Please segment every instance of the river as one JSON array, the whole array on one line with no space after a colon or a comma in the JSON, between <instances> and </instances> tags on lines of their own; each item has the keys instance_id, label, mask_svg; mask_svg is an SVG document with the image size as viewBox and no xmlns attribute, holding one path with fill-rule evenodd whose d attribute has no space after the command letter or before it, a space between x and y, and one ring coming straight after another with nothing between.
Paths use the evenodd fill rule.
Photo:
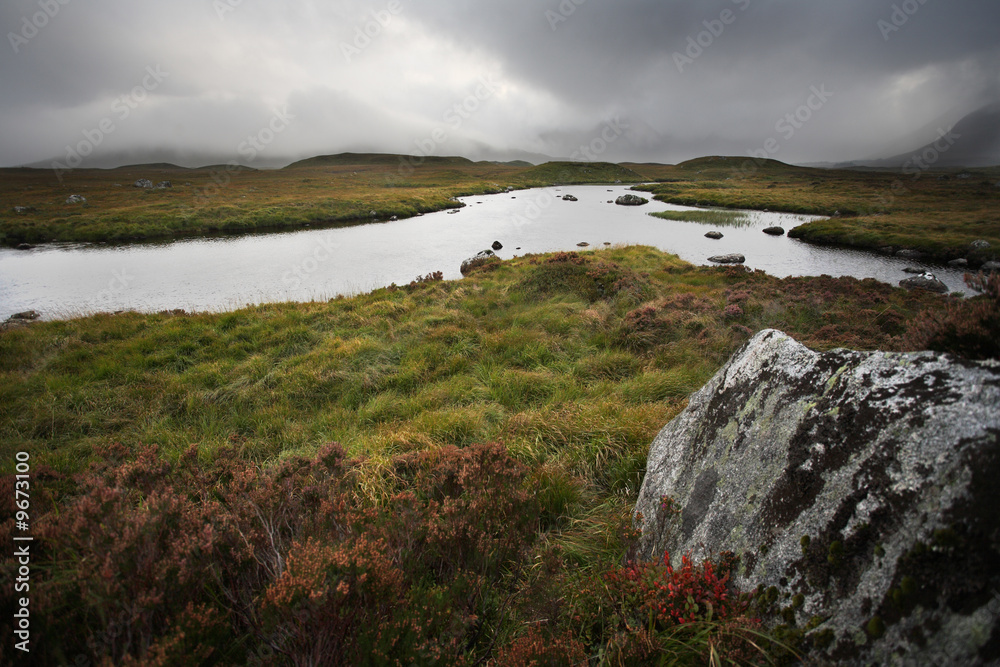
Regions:
<instances>
[{"instance_id":1,"label":"river","mask_svg":"<svg viewBox=\"0 0 1000 667\"><path fill-rule=\"evenodd\" d=\"M770 212L748 212L745 227L715 227L699 223L669 221L648 216L652 212L686 208L653 201L641 207L618 206L608 202L630 191L628 186L565 186L463 198L466 207L400 220L355 226L132 244L46 244L31 250L0 249L0 319L34 308L46 319L66 318L96 312L126 310L155 311L173 309L221 311L267 302L325 300L340 294L356 294L394 283L403 284L428 273L442 270L446 279L460 279L460 262L499 240L505 247L497 253L502 259L530 253L577 249L582 241L597 249L607 244L641 244L654 246L696 264L706 264L709 256L734 252L745 254L747 266L778 276L819 275L871 277L894 285L907 276L901 269L910 265L929 269L953 291L966 291L962 271L858 251L810 245L784 236L774 237L762 233L762 229L776 224L788 230L814 217ZM726 235L718 241L703 237L711 229ZM579 198L576 202L562 200L566 193Z\"/></svg>"}]
</instances>

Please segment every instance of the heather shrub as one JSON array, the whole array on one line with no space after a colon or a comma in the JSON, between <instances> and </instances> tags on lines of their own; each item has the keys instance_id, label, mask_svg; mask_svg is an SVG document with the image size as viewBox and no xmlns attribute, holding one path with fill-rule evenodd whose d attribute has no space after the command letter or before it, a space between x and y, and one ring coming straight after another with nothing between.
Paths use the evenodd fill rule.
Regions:
<instances>
[{"instance_id":1,"label":"heather shrub","mask_svg":"<svg viewBox=\"0 0 1000 667\"><path fill-rule=\"evenodd\" d=\"M903 342L910 349L929 350L955 353L971 359L1000 359L1000 272L988 274L965 274L966 284L981 294L965 300L950 299L943 308L938 307L925 310L910 324Z\"/></svg>"},{"instance_id":2,"label":"heather shrub","mask_svg":"<svg viewBox=\"0 0 1000 667\"><path fill-rule=\"evenodd\" d=\"M512 573L518 572L538 532L538 501L525 484L527 470L511 458L501 444L442 449L395 459L397 491L385 505L372 504L359 489L358 462L346 458L339 445L327 445L312 458L291 458L267 468L243 460L234 446L222 449L207 461L194 446L172 463L154 447L110 446L99 452L98 462L74 479L60 511L46 513L37 523L38 548L32 588L33 637L48 653L33 664L60 664L81 657L93 664L392 664L458 664L469 655L488 654L508 596L502 593ZM1 565L9 574L13 560Z\"/></svg>"},{"instance_id":3,"label":"heather shrub","mask_svg":"<svg viewBox=\"0 0 1000 667\"><path fill-rule=\"evenodd\" d=\"M627 305L636 305L654 295L648 276L610 261L582 255L575 252L558 252L533 267L520 285L529 292L547 295L560 292L569 292L589 302L617 298Z\"/></svg>"}]
</instances>

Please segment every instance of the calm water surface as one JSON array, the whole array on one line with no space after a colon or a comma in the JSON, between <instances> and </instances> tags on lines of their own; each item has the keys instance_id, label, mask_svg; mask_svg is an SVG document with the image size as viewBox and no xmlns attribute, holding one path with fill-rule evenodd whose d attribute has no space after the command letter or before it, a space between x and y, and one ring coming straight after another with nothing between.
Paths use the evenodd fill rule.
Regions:
<instances>
[{"instance_id":1,"label":"calm water surface","mask_svg":"<svg viewBox=\"0 0 1000 667\"><path fill-rule=\"evenodd\" d=\"M462 199L468 205L457 213L441 212L399 221L338 228L117 246L96 244L54 244L27 251L0 249L0 321L14 313L34 308L48 320L100 311L185 309L218 311L267 302L324 300L340 294L356 294L394 283L402 284L433 271L442 271L446 279L460 279L460 262L498 240L504 245L499 257L575 249L580 241L598 249L606 243L652 245L696 264L706 264L709 256L733 252L744 253L747 266L778 276L819 275L869 277L893 284L908 276L901 271L907 265L928 268L954 291L965 291L961 271L857 251L816 247L786 237L769 237L760 230L775 224L788 230L814 217L750 211L748 225L740 228L661 220L647 215L651 212L686 208L653 201L642 207L623 207L607 203L630 190L627 186L565 186ZM717 242L703 234L715 228L726 236ZM576 195L578 202L562 201L564 194Z\"/></svg>"}]
</instances>

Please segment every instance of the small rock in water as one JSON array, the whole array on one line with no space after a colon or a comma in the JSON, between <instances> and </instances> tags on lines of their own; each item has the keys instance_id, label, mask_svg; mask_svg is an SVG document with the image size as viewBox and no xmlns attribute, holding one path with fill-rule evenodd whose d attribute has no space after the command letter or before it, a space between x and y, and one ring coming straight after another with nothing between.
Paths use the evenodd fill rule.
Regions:
<instances>
[{"instance_id":1,"label":"small rock in water","mask_svg":"<svg viewBox=\"0 0 1000 667\"><path fill-rule=\"evenodd\" d=\"M968 266L968 261L964 258L960 258L958 259L952 260L948 262L949 266L957 268L963 268Z\"/></svg>"},{"instance_id":2,"label":"small rock in water","mask_svg":"<svg viewBox=\"0 0 1000 667\"><path fill-rule=\"evenodd\" d=\"M628 206L639 206L647 204L648 200L642 197L632 194L627 194L618 198L615 202L617 205Z\"/></svg>"},{"instance_id":3,"label":"small rock in water","mask_svg":"<svg viewBox=\"0 0 1000 667\"><path fill-rule=\"evenodd\" d=\"M609 242L604 242L603 245L605 246L609 246L612 244Z\"/></svg>"},{"instance_id":4,"label":"small rock in water","mask_svg":"<svg viewBox=\"0 0 1000 667\"><path fill-rule=\"evenodd\" d=\"M579 247L589 247L590 244L586 242L581 242L576 245Z\"/></svg>"},{"instance_id":5,"label":"small rock in water","mask_svg":"<svg viewBox=\"0 0 1000 667\"><path fill-rule=\"evenodd\" d=\"M573 202L578 201L578 198L570 194L567 194L562 197L563 200Z\"/></svg>"},{"instance_id":6,"label":"small rock in water","mask_svg":"<svg viewBox=\"0 0 1000 667\"><path fill-rule=\"evenodd\" d=\"M38 319L40 315L37 311L33 310L29 310L12 315L9 319L12 320L17 320L30 321Z\"/></svg>"},{"instance_id":7,"label":"small rock in water","mask_svg":"<svg viewBox=\"0 0 1000 667\"><path fill-rule=\"evenodd\" d=\"M15 248L18 250L30 250L36 247L32 244L26 243L21 243Z\"/></svg>"},{"instance_id":8,"label":"small rock in water","mask_svg":"<svg viewBox=\"0 0 1000 667\"><path fill-rule=\"evenodd\" d=\"M913 267L906 267L902 269L903 272L911 274L921 274L926 273L924 269Z\"/></svg>"},{"instance_id":9,"label":"small rock in water","mask_svg":"<svg viewBox=\"0 0 1000 667\"><path fill-rule=\"evenodd\" d=\"M495 251L501 250L504 246L498 241L494 241L491 247Z\"/></svg>"},{"instance_id":10,"label":"small rock in water","mask_svg":"<svg viewBox=\"0 0 1000 667\"><path fill-rule=\"evenodd\" d=\"M908 259L920 259L924 257L924 253L917 250L904 248L896 251L895 256Z\"/></svg>"},{"instance_id":11,"label":"small rock in water","mask_svg":"<svg viewBox=\"0 0 1000 667\"><path fill-rule=\"evenodd\" d=\"M774 226L763 229L763 233L774 236L782 236L785 234L785 230L779 226Z\"/></svg>"},{"instance_id":12,"label":"small rock in water","mask_svg":"<svg viewBox=\"0 0 1000 667\"><path fill-rule=\"evenodd\" d=\"M706 233L704 237L717 240L724 238L723 234L717 231L711 231Z\"/></svg>"},{"instance_id":13,"label":"small rock in water","mask_svg":"<svg viewBox=\"0 0 1000 667\"><path fill-rule=\"evenodd\" d=\"M949 292L948 287L931 273L923 273L922 275L903 280L899 284L900 286L910 290L917 289L921 289L932 292L944 294Z\"/></svg>"},{"instance_id":14,"label":"small rock in water","mask_svg":"<svg viewBox=\"0 0 1000 667\"><path fill-rule=\"evenodd\" d=\"M744 254L733 253L724 255L709 257L708 261L721 264L742 264L746 261Z\"/></svg>"}]
</instances>

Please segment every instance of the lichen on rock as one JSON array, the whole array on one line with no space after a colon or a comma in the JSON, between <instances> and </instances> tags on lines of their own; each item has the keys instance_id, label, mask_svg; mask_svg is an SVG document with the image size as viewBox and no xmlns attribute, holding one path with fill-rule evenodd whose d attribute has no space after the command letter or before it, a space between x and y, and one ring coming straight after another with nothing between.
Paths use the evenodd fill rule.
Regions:
<instances>
[{"instance_id":1,"label":"lichen on rock","mask_svg":"<svg viewBox=\"0 0 1000 667\"><path fill-rule=\"evenodd\" d=\"M834 351L816 354L779 331L758 332L689 402L688 408L663 429L653 443L636 511L643 533L638 549L644 558L691 552L698 556L729 551L741 557L733 583L744 590L777 588L782 616L805 633L805 646L821 660L850 663L977 664L1000 658L1000 494L1000 361L974 362L943 354ZM663 522L656 516L663 496L674 499L681 511L680 521Z\"/></svg>"}]
</instances>

